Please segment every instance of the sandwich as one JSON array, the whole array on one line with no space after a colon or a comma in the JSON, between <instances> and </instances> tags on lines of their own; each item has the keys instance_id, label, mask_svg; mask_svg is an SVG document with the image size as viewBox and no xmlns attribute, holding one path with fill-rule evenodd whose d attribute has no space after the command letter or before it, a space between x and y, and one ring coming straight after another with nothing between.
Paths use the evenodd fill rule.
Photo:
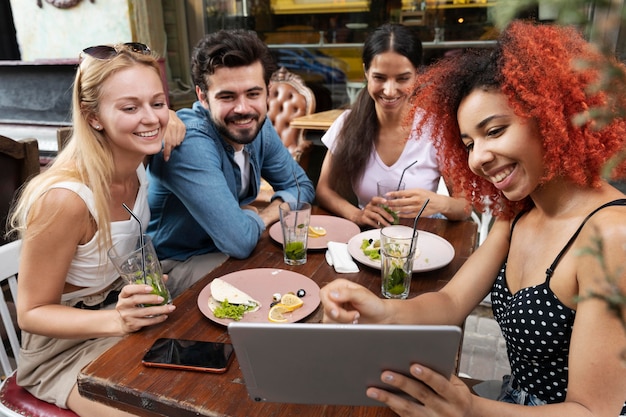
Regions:
<instances>
[{"instance_id":1,"label":"sandwich","mask_svg":"<svg viewBox=\"0 0 626 417\"><path fill-rule=\"evenodd\" d=\"M256 311L261 307L261 303L231 284L219 278L215 278L210 284L211 292L208 302L209 309L213 312L214 316L218 318L228 318L238 321L243 318L244 314Z\"/></svg>"}]
</instances>

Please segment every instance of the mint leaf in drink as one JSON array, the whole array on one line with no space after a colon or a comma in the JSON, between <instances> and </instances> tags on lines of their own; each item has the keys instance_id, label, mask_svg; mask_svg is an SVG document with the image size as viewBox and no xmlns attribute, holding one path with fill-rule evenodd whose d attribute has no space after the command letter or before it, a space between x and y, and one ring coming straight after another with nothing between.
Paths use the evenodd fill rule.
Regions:
<instances>
[{"instance_id":1,"label":"mint leaf in drink","mask_svg":"<svg viewBox=\"0 0 626 417\"><path fill-rule=\"evenodd\" d=\"M404 281L408 274L401 268L396 267L392 272L389 279L387 283L387 291L391 294L397 295L402 293L404 290Z\"/></svg>"},{"instance_id":2,"label":"mint leaf in drink","mask_svg":"<svg viewBox=\"0 0 626 417\"><path fill-rule=\"evenodd\" d=\"M285 253L287 258L291 260L299 260L304 258L306 254L304 247L304 243L296 241L294 242L288 242L285 246Z\"/></svg>"}]
</instances>

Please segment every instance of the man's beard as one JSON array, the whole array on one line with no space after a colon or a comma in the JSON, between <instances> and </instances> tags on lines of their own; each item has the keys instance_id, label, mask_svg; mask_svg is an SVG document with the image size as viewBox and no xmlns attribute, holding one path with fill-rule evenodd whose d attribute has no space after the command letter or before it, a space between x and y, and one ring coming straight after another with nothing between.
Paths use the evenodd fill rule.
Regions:
<instances>
[{"instance_id":1,"label":"man's beard","mask_svg":"<svg viewBox=\"0 0 626 417\"><path fill-rule=\"evenodd\" d=\"M255 139L262 127L264 120L259 120L259 114L247 114L245 115L240 115L228 117L223 123L220 121L213 119L215 125L217 130L223 138L234 143L245 145L250 143ZM240 119L250 119L257 120L257 124L256 128L244 129L234 129L232 130L228 128L229 123Z\"/></svg>"}]
</instances>

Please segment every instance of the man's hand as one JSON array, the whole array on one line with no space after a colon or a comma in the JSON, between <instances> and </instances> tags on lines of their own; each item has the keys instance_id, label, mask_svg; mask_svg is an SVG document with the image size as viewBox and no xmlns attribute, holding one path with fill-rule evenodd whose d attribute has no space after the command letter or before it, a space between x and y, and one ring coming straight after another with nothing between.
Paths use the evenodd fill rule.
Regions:
<instances>
[{"instance_id":1,"label":"man's hand","mask_svg":"<svg viewBox=\"0 0 626 417\"><path fill-rule=\"evenodd\" d=\"M259 215L263 221L266 227L268 227L273 224L280 219L279 210L279 206L284 200L277 198L271 202L271 203L261 210L259 211Z\"/></svg>"},{"instance_id":2,"label":"man's hand","mask_svg":"<svg viewBox=\"0 0 626 417\"><path fill-rule=\"evenodd\" d=\"M163 156L165 161L168 161L172 150L183 142L186 132L186 128L184 124L176 114L173 110L170 110L170 115L168 124L165 132L164 139L164 145Z\"/></svg>"}]
</instances>

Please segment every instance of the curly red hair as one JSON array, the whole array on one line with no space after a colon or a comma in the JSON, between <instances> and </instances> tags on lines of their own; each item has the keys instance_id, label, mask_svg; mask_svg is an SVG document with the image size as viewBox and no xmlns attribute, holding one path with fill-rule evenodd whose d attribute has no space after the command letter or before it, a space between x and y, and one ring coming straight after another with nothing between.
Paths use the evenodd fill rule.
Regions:
<instances>
[{"instance_id":1,"label":"curly red hair","mask_svg":"<svg viewBox=\"0 0 626 417\"><path fill-rule=\"evenodd\" d=\"M592 87L599 81L601 65L609 63L626 75L626 68L613 59L607 58L583 38L575 28L552 25L542 25L518 21L511 24L502 34L494 50L471 51L445 58L433 65L419 78L414 99L415 106L425 110L427 115L417 128L428 125L436 130L434 142L440 156L443 173L470 198L478 209L484 209L484 196L488 196L490 209L496 216L508 218L520 210L533 204L530 198L517 202L509 201L488 181L472 173L467 162L467 152L461 141L457 118L459 103L476 88L492 89L503 92L507 97L510 105L518 116L536 120L543 141L545 174L542 181L548 181L556 177L568 178L575 186L598 187L602 183L601 170L610 158L626 146L626 120L622 117L613 118L608 125L600 127L591 119L581 123L574 123L573 119L597 107L608 107L616 114L626 107L626 96L610 96L605 91L592 91ZM623 178L626 174L626 164L623 160L611 173L614 178Z\"/></svg>"}]
</instances>

